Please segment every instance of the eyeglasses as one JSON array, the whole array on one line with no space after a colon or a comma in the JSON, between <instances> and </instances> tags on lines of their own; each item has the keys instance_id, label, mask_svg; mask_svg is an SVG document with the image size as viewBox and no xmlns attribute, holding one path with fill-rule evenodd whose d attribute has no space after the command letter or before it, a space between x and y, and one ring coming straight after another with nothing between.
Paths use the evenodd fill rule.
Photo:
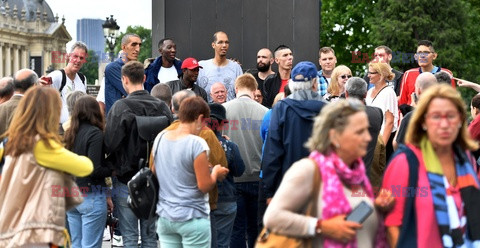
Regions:
<instances>
[{"instance_id":1,"label":"eyeglasses","mask_svg":"<svg viewBox=\"0 0 480 248\"><path fill-rule=\"evenodd\" d=\"M351 75L341 75L340 77L343 79L350 78L353 76Z\"/></svg>"},{"instance_id":2,"label":"eyeglasses","mask_svg":"<svg viewBox=\"0 0 480 248\"><path fill-rule=\"evenodd\" d=\"M424 57L428 56L430 53L434 53L430 51L418 51L416 54L417 56Z\"/></svg>"},{"instance_id":3,"label":"eyeglasses","mask_svg":"<svg viewBox=\"0 0 480 248\"><path fill-rule=\"evenodd\" d=\"M372 72L368 71L368 74L372 75L377 74L379 73L377 72Z\"/></svg>"},{"instance_id":4,"label":"eyeglasses","mask_svg":"<svg viewBox=\"0 0 480 248\"><path fill-rule=\"evenodd\" d=\"M450 124L458 120L459 118L459 114L457 113L448 113L444 114L436 113L431 113L425 115L427 119L428 119L438 124L444 119L446 119L449 124Z\"/></svg>"}]
</instances>

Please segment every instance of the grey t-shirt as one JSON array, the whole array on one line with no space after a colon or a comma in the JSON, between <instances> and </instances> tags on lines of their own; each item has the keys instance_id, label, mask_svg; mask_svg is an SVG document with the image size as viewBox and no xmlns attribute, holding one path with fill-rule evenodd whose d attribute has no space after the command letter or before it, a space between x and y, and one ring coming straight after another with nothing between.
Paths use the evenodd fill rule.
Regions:
<instances>
[{"instance_id":1,"label":"grey t-shirt","mask_svg":"<svg viewBox=\"0 0 480 248\"><path fill-rule=\"evenodd\" d=\"M208 200L208 195L201 192L198 187L194 167L194 161L203 151L208 153L209 148L205 140L195 135L189 135L177 140L170 140L165 137L166 132L158 135L155 141L152 151L154 151L154 158L156 173L160 187L156 213L160 216L174 222L182 222L197 218L208 218L210 210Z\"/></svg>"},{"instance_id":2,"label":"grey t-shirt","mask_svg":"<svg viewBox=\"0 0 480 248\"><path fill-rule=\"evenodd\" d=\"M227 90L227 101L235 99L235 82L236 78L242 74L242 69L239 64L233 61L229 60L227 65L221 67L217 66L213 63L213 59L199 61L199 65L203 67L203 69L200 69L197 81L197 84L204 89L207 93L208 101L212 100L210 96L210 89L213 84L217 82L223 83Z\"/></svg>"}]
</instances>

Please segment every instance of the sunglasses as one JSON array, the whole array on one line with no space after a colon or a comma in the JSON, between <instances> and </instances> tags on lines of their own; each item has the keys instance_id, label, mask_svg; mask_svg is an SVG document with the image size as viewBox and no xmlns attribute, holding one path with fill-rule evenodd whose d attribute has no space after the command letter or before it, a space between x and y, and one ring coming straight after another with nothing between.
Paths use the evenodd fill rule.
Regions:
<instances>
[{"instance_id":1,"label":"sunglasses","mask_svg":"<svg viewBox=\"0 0 480 248\"><path fill-rule=\"evenodd\" d=\"M351 78L353 76L351 75L341 75L340 77L343 79Z\"/></svg>"}]
</instances>

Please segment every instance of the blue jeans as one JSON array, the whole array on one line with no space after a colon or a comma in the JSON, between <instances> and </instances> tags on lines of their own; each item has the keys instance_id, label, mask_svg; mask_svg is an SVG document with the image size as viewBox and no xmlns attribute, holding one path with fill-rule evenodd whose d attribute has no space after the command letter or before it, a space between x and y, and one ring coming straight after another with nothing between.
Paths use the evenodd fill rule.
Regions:
<instances>
[{"instance_id":1,"label":"blue jeans","mask_svg":"<svg viewBox=\"0 0 480 248\"><path fill-rule=\"evenodd\" d=\"M114 188L117 188L116 194L112 196L116 199L116 204L118 204L113 207L118 208L119 227L122 235L124 247L128 248L133 247L138 248L138 221L140 221L141 247L148 247L157 248L157 242L155 230L156 218L154 218L147 220L138 219L129 207L127 202L128 190L126 185L119 181L114 183Z\"/></svg>"},{"instance_id":2,"label":"blue jeans","mask_svg":"<svg viewBox=\"0 0 480 248\"><path fill-rule=\"evenodd\" d=\"M185 222L173 222L165 218L159 217L158 222L157 232L160 238L160 247L165 248L183 248L193 247L210 248L211 234L210 227L210 223L209 219L205 218L197 218L189 220Z\"/></svg>"},{"instance_id":3,"label":"blue jeans","mask_svg":"<svg viewBox=\"0 0 480 248\"><path fill-rule=\"evenodd\" d=\"M217 235L217 248L229 248L230 240L232 233L234 222L237 210L237 202L217 202L217 209L213 211L214 216L215 220L215 224Z\"/></svg>"},{"instance_id":4,"label":"blue jeans","mask_svg":"<svg viewBox=\"0 0 480 248\"><path fill-rule=\"evenodd\" d=\"M237 199L237 213L236 215L231 238L230 245L231 248L247 248L245 240L247 234L248 242L248 247L253 248L257 237L259 233L257 226L258 198L258 192L259 182L245 182L243 183L235 183L236 187Z\"/></svg>"},{"instance_id":5,"label":"blue jeans","mask_svg":"<svg viewBox=\"0 0 480 248\"><path fill-rule=\"evenodd\" d=\"M83 203L72 209L67 212L67 216L72 240L72 247L79 247L86 248L101 247L102 243L103 231L105 226L107 215L107 211L106 196L101 193L89 193L84 199Z\"/></svg>"}]
</instances>

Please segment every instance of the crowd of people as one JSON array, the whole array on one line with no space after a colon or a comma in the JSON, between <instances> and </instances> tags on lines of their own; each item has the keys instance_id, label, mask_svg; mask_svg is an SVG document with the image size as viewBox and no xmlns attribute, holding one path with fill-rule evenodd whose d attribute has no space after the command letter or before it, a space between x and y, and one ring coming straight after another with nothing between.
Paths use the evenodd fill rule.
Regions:
<instances>
[{"instance_id":1,"label":"crowd of people","mask_svg":"<svg viewBox=\"0 0 480 248\"><path fill-rule=\"evenodd\" d=\"M288 46L280 45L273 51L262 47L257 54L257 68L245 73L239 62L228 58L229 40L225 32L217 31L212 38L213 58L199 61L191 56L182 60L176 57L177 46L172 38L163 38L158 44L159 57L137 62L142 42L137 34L126 34L121 41L122 50L117 59L106 67L104 78L97 99L86 94L87 79L81 72L88 50L84 42L76 42L71 48L65 68L40 77L32 70L22 69L0 81L0 247L62 247L71 240L73 247L101 247L107 215L111 214L119 219L112 240L116 246L133 247L222 247L252 247L269 239L258 235L263 229L281 235L309 240L312 247L480 247L480 189L478 164L480 133L480 96L472 99L470 110L473 120L469 126L467 109L456 87L467 87L480 92L478 84L455 78L449 70L433 64L438 55L431 41L418 41L415 57L419 66L403 73L391 67L392 51L388 46L378 46L363 78L344 65L337 65L335 52L330 46L319 49L319 69L310 61L294 62L294 54ZM139 170L142 160L149 161L159 183L156 216L148 219L138 218L129 206L128 183ZM138 117L160 117L169 123L151 143L143 139ZM359 206L372 210L359 220L349 215ZM278 72L271 70L274 63L278 64ZM313 212L305 212L307 206L313 206Z\"/></svg>"}]
</instances>

